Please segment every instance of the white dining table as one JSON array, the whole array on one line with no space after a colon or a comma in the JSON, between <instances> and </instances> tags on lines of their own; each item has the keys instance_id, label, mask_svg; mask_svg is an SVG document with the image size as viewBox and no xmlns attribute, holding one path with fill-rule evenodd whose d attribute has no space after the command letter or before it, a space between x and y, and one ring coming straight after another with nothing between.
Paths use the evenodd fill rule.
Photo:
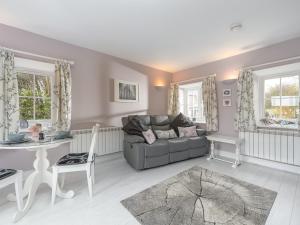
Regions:
<instances>
[{"instance_id":1,"label":"white dining table","mask_svg":"<svg viewBox=\"0 0 300 225\"><path fill-rule=\"evenodd\" d=\"M18 211L14 219L16 221L22 218L28 211L32 205L38 188L41 184L45 183L52 189L52 172L49 171L49 166L50 164L47 155L47 151L58 147L64 144L70 143L72 141L71 137L66 139L57 140L41 141L35 141L37 142L31 141L26 143L18 144L12 144L8 145L0 144L0 150L26 150L31 152L35 152L35 159L33 162L34 171L29 175L25 182L23 190L23 198L28 196L24 207L22 211ZM74 195L74 191L70 190L66 192L63 192L58 185L57 190L57 195L62 198L72 198ZM15 201L16 199L14 194L8 194L8 200Z\"/></svg>"}]
</instances>

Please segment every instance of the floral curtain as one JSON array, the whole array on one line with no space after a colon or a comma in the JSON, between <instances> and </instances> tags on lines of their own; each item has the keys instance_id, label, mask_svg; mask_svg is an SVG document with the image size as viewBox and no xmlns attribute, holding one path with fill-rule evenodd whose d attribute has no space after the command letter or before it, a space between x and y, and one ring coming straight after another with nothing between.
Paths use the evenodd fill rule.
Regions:
<instances>
[{"instance_id":1,"label":"floral curtain","mask_svg":"<svg viewBox=\"0 0 300 225\"><path fill-rule=\"evenodd\" d=\"M14 55L12 52L0 49L0 113L0 140L6 140L9 133L14 133L18 131L19 111L19 104L18 89L17 76L14 72Z\"/></svg>"},{"instance_id":2,"label":"floral curtain","mask_svg":"<svg viewBox=\"0 0 300 225\"><path fill-rule=\"evenodd\" d=\"M217 99L216 80L215 75L205 78L205 79L202 84L202 94L203 98L204 112L206 120L206 129L209 131L218 131L218 114Z\"/></svg>"},{"instance_id":3,"label":"floral curtain","mask_svg":"<svg viewBox=\"0 0 300 225\"><path fill-rule=\"evenodd\" d=\"M170 87L169 91L168 108L168 114L171 115L177 115L179 112L179 88L178 84L171 84Z\"/></svg>"},{"instance_id":4,"label":"floral curtain","mask_svg":"<svg viewBox=\"0 0 300 225\"><path fill-rule=\"evenodd\" d=\"M70 64L66 62L62 61L57 61L55 64L55 75L53 88L52 99L52 124L56 130L61 130L66 131L70 129L71 123L71 73Z\"/></svg>"},{"instance_id":5,"label":"floral curtain","mask_svg":"<svg viewBox=\"0 0 300 225\"><path fill-rule=\"evenodd\" d=\"M256 128L255 114L254 105L254 92L253 94L254 86L254 78L253 74L251 70L243 70L245 71L240 71L240 73L238 77L237 86L237 111L235 121L235 128L237 131L242 130L255 130Z\"/></svg>"}]
</instances>

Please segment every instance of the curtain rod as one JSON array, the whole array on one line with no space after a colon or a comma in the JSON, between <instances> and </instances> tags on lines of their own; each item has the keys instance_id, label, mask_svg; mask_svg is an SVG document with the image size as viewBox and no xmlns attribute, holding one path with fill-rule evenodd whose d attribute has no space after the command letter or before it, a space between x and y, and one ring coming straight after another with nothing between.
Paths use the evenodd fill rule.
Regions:
<instances>
[{"instance_id":1,"label":"curtain rod","mask_svg":"<svg viewBox=\"0 0 300 225\"><path fill-rule=\"evenodd\" d=\"M179 84L189 82L196 81L200 81L205 79L205 78L213 76L214 78L216 75L217 74L213 74L211 75L205 76L191 79L174 82L169 83L172 84Z\"/></svg>"},{"instance_id":2,"label":"curtain rod","mask_svg":"<svg viewBox=\"0 0 300 225\"><path fill-rule=\"evenodd\" d=\"M300 60L300 56L295 56L297 57L292 57L284 59L273 61L261 64L254 65L250 66L243 67L240 69L253 69L265 66L276 64L280 63L287 62L295 60Z\"/></svg>"},{"instance_id":3,"label":"curtain rod","mask_svg":"<svg viewBox=\"0 0 300 225\"><path fill-rule=\"evenodd\" d=\"M0 49L2 49L14 52L15 53L24 55L31 56L35 57L49 60L54 61L60 60L63 61L67 62L72 65L76 64L72 61L61 59L56 58L52 57L45 56L41 55L28 52L19 50L12 49L0 46Z\"/></svg>"}]
</instances>

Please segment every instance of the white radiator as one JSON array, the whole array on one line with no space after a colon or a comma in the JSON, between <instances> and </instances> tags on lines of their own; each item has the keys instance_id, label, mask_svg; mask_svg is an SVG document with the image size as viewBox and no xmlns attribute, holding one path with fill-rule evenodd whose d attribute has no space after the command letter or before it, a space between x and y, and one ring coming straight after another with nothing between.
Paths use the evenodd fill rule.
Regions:
<instances>
[{"instance_id":1,"label":"white radiator","mask_svg":"<svg viewBox=\"0 0 300 225\"><path fill-rule=\"evenodd\" d=\"M109 154L117 152L123 151L123 143L124 135L121 127L107 127L103 128L99 128L98 136L95 149L95 154L100 156L101 155ZM83 130L72 130L71 134L73 135L73 139L71 143L71 150L69 150L73 153L88 152L89 150L90 145L92 137L92 130L90 129L85 129Z\"/></svg>"},{"instance_id":2,"label":"white radiator","mask_svg":"<svg viewBox=\"0 0 300 225\"><path fill-rule=\"evenodd\" d=\"M247 131L239 133L240 138L244 138L244 143L241 147L241 154L253 157L275 161L293 165L300 166L300 133L296 131L277 130L267 129L259 129L256 131Z\"/></svg>"}]
</instances>

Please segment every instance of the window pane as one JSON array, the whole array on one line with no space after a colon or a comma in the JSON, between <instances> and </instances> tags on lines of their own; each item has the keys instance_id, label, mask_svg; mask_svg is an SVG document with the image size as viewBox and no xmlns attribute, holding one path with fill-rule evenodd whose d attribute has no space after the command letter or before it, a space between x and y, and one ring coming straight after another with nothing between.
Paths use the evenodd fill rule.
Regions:
<instances>
[{"instance_id":1,"label":"window pane","mask_svg":"<svg viewBox=\"0 0 300 225\"><path fill-rule=\"evenodd\" d=\"M282 96L297 96L298 98L299 92L299 77L297 76L293 76L289 77L285 77L281 78L282 92Z\"/></svg>"},{"instance_id":2,"label":"window pane","mask_svg":"<svg viewBox=\"0 0 300 225\"><path fill-rule=\"evenodd\" d=\"M191 121L195 121L199 120L199 106L198 101L199 95L198 97L199 90L197 89L191 89L193 90L188 90L187 95L188 93L188 104L187 102L188 110L188 116L193 120Z\"/></svg>"},{"instance_id":3,"label":"window pane","mask_svg":"<svg viewBox=\"0 0 300 225\"><path fill-rule=\"evenodd\" d=\"M24 98L20 97L19 99L20 111L20 119L27 120L32 120L34 119L33 114L33 98Z\"/></svg>"},{"instance_id":4,"label":"window pane","mask_svg":"<svg viewBox=\"0 0 300 225\"><path fill-rule=\"evenodd\" d=\"M51 84L50 77L48 76L44 76L36 75L35 78L35 95L38 97L50 97L51 93Z\"/></svg>"},{"instance_id":5,"label":"window pane","mask_svg":"<svg viewBox=\"0 0 300 225\"><path fill-rule=\"evenodd\" d=\"M281 105L282 107L282 118L285 119L295 119L298 117L299 109L298 110L299 102L299 77L297 76L292 76L290 77L284 77L281 79L282 91Z\"/></svg>"},{"instance_id":6,"label":"window pane","mask_svg":"<svg viewBox=\"0 0 300 225\"><path fill-rule=\"evenodd\" d=\"M35 100L35 108L36 118L37 120L44 119L50 119L51 117L51 100L49 99L39 98Z\"/></svg>"},{"instance_id":7,"label":"window pane","mask_svg":"<svg viewBox=\"0 0 300 225\"><path fill-rule=\"evenodd\" d=\"M19 96L33 96L34 80L34 76L32 74L22 73L18 73L17 76L18 82L18 86Z\"/></svg>"},{"instance_id":8,"label":"window pane","mask_svg":"<svg viewBox=\"0 0 300 225\"><path fill-rule=\"evenodd\" d=\"M182 113L184 113L184 90L183 89L179 89L179 111Z\"/></svg>"},{"instance_id":9,"label":"window pane","mask_svg":"<svg viewBox=\"0 0 300 225\"><path fill-rule=\"evenodd\" d=\"M277 99L272 98L272 100L270 99L265 99L265 117L268 118L276 119L280 118L280 104L277 103L277 100L280 102L280 99ZM275 105L274 103L275 101Z\"/></svg>"},{"instance_id":10,"label":"window pane","mask_svg":"<svg viewBox=\"0 0 300 225\"><path fill-rule=\"evenodd\" d=\"M280 101L281 103L280 94L280 78L275 78L277 79L271 79L265 80L264 89L265 93L264 94L265 98L264 102L265 108L265 117L269 118L273 118L275 119L280 117Z\"/></svg>"}]
</instances>

